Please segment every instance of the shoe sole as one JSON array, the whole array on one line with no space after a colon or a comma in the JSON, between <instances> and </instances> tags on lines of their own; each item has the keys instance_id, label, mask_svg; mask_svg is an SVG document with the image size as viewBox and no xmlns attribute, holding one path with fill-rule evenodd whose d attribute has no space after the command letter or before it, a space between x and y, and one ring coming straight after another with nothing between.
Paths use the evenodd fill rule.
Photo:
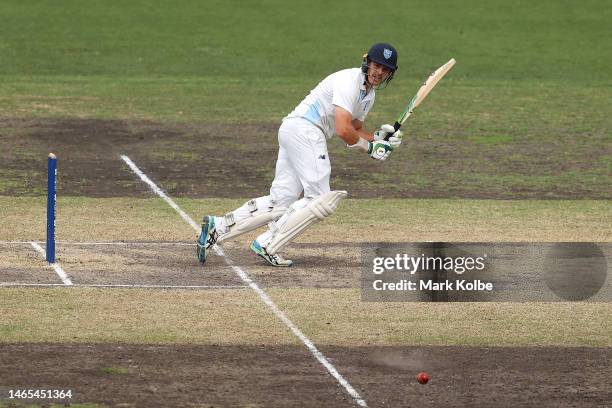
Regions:
<instances>
[{"instance_id":1,"label":"shoe sole","mask_svg":"<svg viewBox=\"0 0 612 408\"><path fill-rule=\"evenodd\" d=\"M289 267L293 265L293 262L292 262L288 264L277 264L270 261L264 254L260 253L258 249L254 247L253 243L250 248L254 253L263 259L270 265L276 267Z\"/></svg>"},{"instance_id":2,"label":"shoe sole","mask_svg":"<svg viewBox=\"0 0 612 408\"><path fill-rule=\"evenodd\" d=\"M208 240L208 236L209 228L208 230L210 216L206 216L203 222L202 230L207 232L204 234L201 233L200 237L204 235L204 245L201 245L199 237L197 242L196 249L197 256L200 263L203 264L206 262L206 243Z\"/></svg>"},{"instance_id":3,"label":"shoe sole","mask_svg":"<svg viewBox=\"0 0 612 408\"><path fill-rule=\"evenodd\" d=\"M203 247L198 243L197 242L196 252L198 259L198 261L202 264L204 264L206 260L206 251L204 247Z\"/></svg>"}]
</instances>

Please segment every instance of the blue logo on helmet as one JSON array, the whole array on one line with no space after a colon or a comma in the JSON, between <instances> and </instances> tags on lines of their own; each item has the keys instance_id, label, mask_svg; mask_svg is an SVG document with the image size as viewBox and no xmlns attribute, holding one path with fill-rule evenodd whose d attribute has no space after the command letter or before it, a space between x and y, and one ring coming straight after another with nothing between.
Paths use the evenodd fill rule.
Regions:
<instances>
[{"instance_id":1,"label":"blue logo on helmet","mask_svg":"<svg viewBox=\"0 0 612 408\"><path fill-rule=\"evenodd\" d=\"M385 58L385 59L389 59L392 55L392 51L386 48L385 48L383 52L383 54Z\"/></svg>"}]
</instances>

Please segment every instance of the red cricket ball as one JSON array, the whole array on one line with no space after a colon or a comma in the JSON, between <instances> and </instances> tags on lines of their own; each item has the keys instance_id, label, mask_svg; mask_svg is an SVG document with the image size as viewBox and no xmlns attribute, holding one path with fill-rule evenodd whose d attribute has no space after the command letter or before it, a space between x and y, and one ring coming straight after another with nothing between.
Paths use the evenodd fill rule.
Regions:
<instances>
[{"instance_id":1,"label":"red cricket ball","mask_svg":"<svg viewBox=\"0 0 612 408\"><path fill-rule=\"evenodd\" d=\"M427 373L423 372L420 372L416 377L418 382L421 384L425 384L429 381L429 377Z\"/></svg>"}]
</instances>

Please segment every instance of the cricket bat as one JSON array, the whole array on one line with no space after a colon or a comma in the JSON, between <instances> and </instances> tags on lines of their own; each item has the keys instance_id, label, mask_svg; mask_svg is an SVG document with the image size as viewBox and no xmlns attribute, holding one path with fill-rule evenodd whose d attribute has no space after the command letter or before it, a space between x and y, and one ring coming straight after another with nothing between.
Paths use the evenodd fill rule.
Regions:
<instances>
[{"instance_id":1,"label":"cricket bat","mask_svg":"<svg viewBox=\"0 0 612 408\"><path fill-rule=\"evenodd\" d=\"M400 129L402 125L412 114L415 108L419 106L429 93L448 71L455 65L456 61L453 57L449 61L431 73L424 83L419 89L416 94L411 100L403 112L402 112L393 126L396 132ZM392 135L390 132L385 138L387 141Z\"/></svg>"}]
</instances>

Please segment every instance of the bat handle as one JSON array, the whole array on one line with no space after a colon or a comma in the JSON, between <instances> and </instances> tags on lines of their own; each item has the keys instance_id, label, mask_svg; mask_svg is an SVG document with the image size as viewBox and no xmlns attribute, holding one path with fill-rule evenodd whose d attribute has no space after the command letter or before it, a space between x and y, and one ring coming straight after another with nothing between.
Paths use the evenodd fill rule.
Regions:
<instances>
[{"instance_id":1,"label":"bat handle","mask_svg":"<svg viewBox=\"0 0 612 408\"><path fill-rule=\"evenodd\" d=\"M400 128L401 127L401 123L396 121L393 126L394 128L394 133L397 132ZM384 139L386 141L390 140L389 139L392 135L392 133L387 133L387 134Z\"/></svg>"}]
</instances>

